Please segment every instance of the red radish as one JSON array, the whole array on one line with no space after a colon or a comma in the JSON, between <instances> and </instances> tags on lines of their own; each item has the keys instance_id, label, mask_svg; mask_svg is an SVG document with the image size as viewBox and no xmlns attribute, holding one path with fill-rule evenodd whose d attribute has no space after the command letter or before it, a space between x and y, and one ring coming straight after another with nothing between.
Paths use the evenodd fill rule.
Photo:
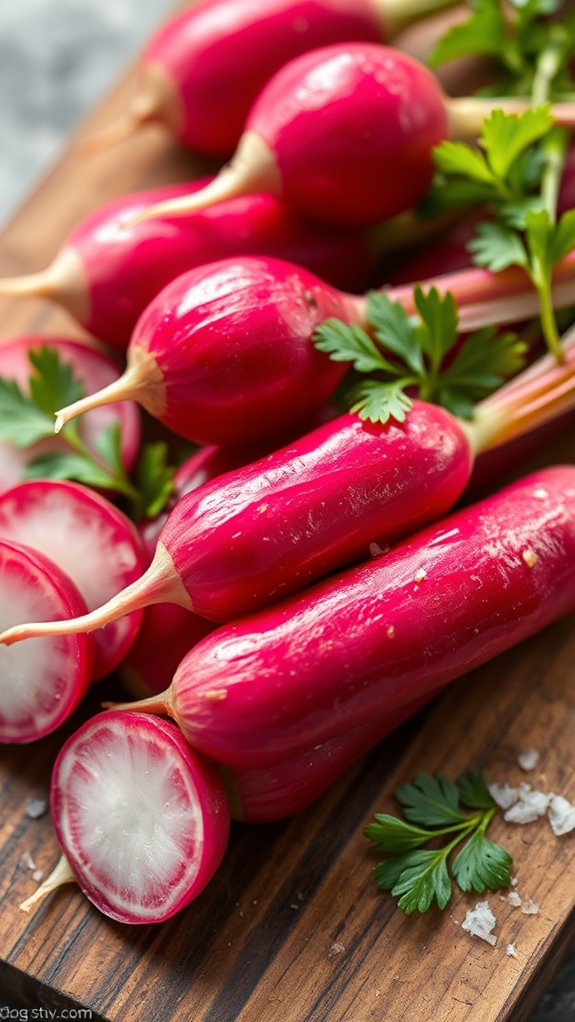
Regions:
<instances>
[{"instance_id":1,"label":"red radish","mask_svg":"<svg viewBox=\"0 0 575 1022\"><path fill-rule=\"evenodd\" d=\"M53 875L22 907L27 911L50 890L67 880L75 880L89 900L104 914L122 923L159 923L171 917L198 896L215 873L225 853L229 831L229 812L224 788L215 768L196 755L173 725L137 714L117 712L93 717L65 743L54 765L51 789L51 813L57 836L68 866L60 865L57 882Z\"/></svg>"},{"instance_id":2,"label":"red radish","mask_svg":"<svg viewBox=\"0 0 575 1022\"><path fill-rule=\"evenodd\" d=\"M135 219L187 212L239 195L260 191L282 197L289 207L299 214L333 224L358 227L378 223L415 206L426 194L434 172L432 149L447 137L466 137L478 134L485 116L496 107L517 113L529 107L528 100L447 98L433 73L402 52L371 43L350 43L327 46L292 60L265 85L251 109L233 159L207 188L148 209ZM566 103L550 108L557 124L575 125L575 105Z\"/></svg>"},{"instance_id":3,"label":"red radish","mask_svg":"<svg viewBox=\"0 0 575 1022\"><path fill-rule=\"evenodd\" d=\"M535 473L479 503L454 514L405 541L384 556L330 578L280 604L216 630L193 649L182 662L167 693L133 705L133 709L168 714L176 720L187 740L200 752L235 770L265 768L361 725L376 721L445 685L575 609L575 467L563 466Z\"/></svg>"},{"instance_id":4,"label":"red radish","mask_svg":"<svg viewBox=\"0 0 575 1022\"><path fill-rule=\"evenodd\" d=\"M16 627L0 635L0 642L10 643L36 635L95 630L131 611L155 603L172 602L215 621L226 621L284 597L337 568L398 537L442 515L457 501L469 479L474 456L555 418L575 405L575 338L565 346L564 364L546 357L493 396L476 406L474 422L464 424L443 409L416 400L404 423L389 422L384 426L363 422L352 414L340 417L265 458L203 486L182 498L168 517L160 535L154 560L142 577L99 609L72 621Z\"/></svg>"},{"instance_id":5,"label":"red radish","mask_svg":"<svg viewBox=\"0 0 575 1022\"><path fill-rule=\"evenodd\" d=\"M166 23L150 40L142 58L142 80L139 91L125 117L87 142L93 146L118 141L146 123L162 123L185 145L208 154L226 156L233 150L239 138L250 106L261 88L274 73L295 56L333 42L355 40L386 41L414 20L451 4L455 0L205 0Z\"/></svg>"},{"instance_id":6,"label":"red radish","mask_svg":"<svg viewBox=\"0 0 575 1022\"><path fill-rule=\"evenodd\" d=\"M145 609L139 634L119 669L122 681L134 697L140 698L161 692L168 686L180 662L193 646L216 627L210 622L176 605L160 603L150 606Z\"/></svg>"},{"instance_id":7,"label":"red radish","mask_svg":"<svg viewBox=\"0 0 575 1022\"><path fill-rule=\"evenodd\" d=\"M213 263L180 276L154 299L140 319L128 348L128 369L113 385L58 412L56 429L77 415L115 400L134 399L176 433L199 443L238 446L293 427L323 406L346 372L346 365L334 362L313 347L310 336L323 319L334 316L344 321L365 324L366 304L363 298L339 292L296 265L270 258L240 257ZM479 268L424 281L424 288L435 286L443 295L450 289L458 303L462 333L493 323L515 322L538 313L538 299L524 270L513 268L497 274ZM556 268L553 297L556 308L571 305L575 263L573 253ZM412 288L404 286L386 292L414 312Z\"/></svg>"},{"instance_id":8,"label":"red radish","mask_svg":"<svg viewBox=\"0 0 575 1022\"><path fill-rule=\"evenodd\" d=\"M2 677L0 707L0 743L25 743L40 739L54 730L68 718L83 696L91 680L93 661L93 641L85 642L81 636L56 639L35 639L16 648L0 650L0 661ZM84 613L86 605L72 581L50 560L31 548L0 540L0 584L2 595L0 614L3 627L33 618L63 618L72 613Z\"/></svg>"},{"instance_id":9,"label":"red radish","mask_svg":"<svg viewBox=\"0 0 575 1022\"><path fill-rule=\"evenodd\" d=\"M88 609L96 607L139 577L146 564L141 541L135 526L118 509L97 493L76 483L57 481L33 481L19 485L0 496L0 538L29 545L52 559L74 582L84 599ZM141 621L141 612L137 611L122 621L111 625L96 636L96 658L94 675L97 679L107 674L121 662L134 640Z\"/></svg>"},{"instance_id":10,"label":"red radish","mask_svg":"<svg viewBox=\"0 0 575 1022\"><path fill-rule=\"evenodd\" d=\"M114 199L90 215L73 230L53 262L44 272L0 281L0 295L40 295L61 303L93 336L124 348L140 314L164 286L187 270L224 257L255 253L281 257L309 268L337 286L362 291L369 283L375 255L365 233L321 227L295 217L281 200L267 195L242 196L186 217L170 218L152 224L144 222L127 231L124 224L159 202L188 194L191 188L201 189L210 179L205 178L191 184L170 185Z\"/></svg>"},{"instance_id":11,"label":"red radish","mask_svg":"<svg viewBox=\"0 0 575 1022\"><path fill-rule=\"evenodd\" d=\"M33 370L27 354L45 347L56 350L61 361L71 366L75 375L81 382L87 394L92 394L118 378L117 366L109 357L97 349L86 344L57 337L46 337L31 335L4 342L0 345L0 377L16 381L25 393L29 391L28 380ZM90 451L97 454L97 438L113 423L118 423L120 429L122 458L125 467L128 471L134 464L140 444L140 426L138 410L132 402L101 407L91 412L82 423L80 431L81 437ZM55 438L22 450L9 443L0 443L0 493L20 481L26 464L33 458L48 451L68 449L65 441Z\"/></svg>"}]
</instances>

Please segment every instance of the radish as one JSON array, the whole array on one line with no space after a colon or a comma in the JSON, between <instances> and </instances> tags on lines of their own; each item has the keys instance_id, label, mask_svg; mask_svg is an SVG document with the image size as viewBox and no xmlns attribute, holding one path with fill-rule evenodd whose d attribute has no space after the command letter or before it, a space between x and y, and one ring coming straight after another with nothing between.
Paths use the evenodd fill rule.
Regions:
<instances>
[{"instance_id":1,"label":"radish","mask_svg":"<svg viewBox=\"0 0 575 1022\"><path fill-rule=\"evenodd\" d=\"M345 365L332 361L312 346L311 335L322 319L333 317L366 325L366 300L340 292L294 264L270 258L241 257L216 262L181 275L157 295L139 320L129 346L127 371L112 385L59 411L56 428L80 414L111 402L132 398L179 435L199 443L238 446L292 427L319 409L331 395L347 371ZM493 323L515 322L538 313L538 299L523 269L513 268L497 274L479 268L422 282L425 289L435 285L441 294L451 291L457 299L462 333ZM572 304L572 282L575 275L575 253L558 265L554 277L554 301L557 308ZM402 301L410 311L414 311L412 287L402 286L388 291L389 299Z\"/></svg>"},{"instance_id":2,"label":"radish","mask_svg":"<svg viewBox=\"0 0 575 1022\"><path fill-rule=\"evenodd\" d=\"M176 669L186 653L216 627L210 622L176 605L160 603L149 606L145 609L140 630L133 645L119 668L121 679L132 695L139 698L161 692L169 685Z\"/></svg>"},{"instance_id":3,"label":"radish","mask_svg":"<svg viewBox=\"0 0 575 1022\"><path fill-rule=\"evenodd\" d=\"M378 720L447 684L575 609L575 467L563 466L536 472L487 499L421 531L384 556L330 578L280 604L214 631L183 659L168 692L133 705L132 709L168 714L176 720L187 740L200 752L234 770L263 769L356 727Z\"/></svg>"},{"instance_id":4,"label":"radish","mask_svg":"<svg viewBox=\"0 0 575 1022\"><path fill-rule=\"evenodd\" d=\"M26 395L29 391L29 379L32 369L27 353L47 347L56 351L62 362L72 367L75 376L82 384L87 394L91 394L118 378L117 367L109 357L97 349L86 344L58 337L43 337L35 335L4 342L0 345L0 377L17 382ZM122 461L127 471L134 465L140 443L140 427L138 411L134 403L126 402L96 409L87 416L80 430L82 439L90 451L97 454L97 439L113 423L118 423L120 429ZM55 438L24 449L18 448L9 443L0 443L0 493L20 482L26 464L35 457L48 451L68 449L66 442Z\"/></svg>"},{"instance_id":5,"label":"radish","mask_svg":"<svg viewBox=\"0 0 575 1022\"><path fill-rule=\"evenodd\" d=\"M2 677L0 707L0 743L25 743L40 739L54 730L69 717L83 696L91 680L93 660L93 641L85 642L82 636L36 639L12 650L0 650ZM33 618L60 618L85 611L86 605L72 581L50 560L31 548L1 540L0 545L0 578L2 597L0 615L3 627Z\"/></svg>"},{"instance_id":6,"label":"radish","mask_svg":"<svg viewBox=\"0 0 575 1022\"><path fill-rule=\"evenodd\" d=\"M117 712L93 717L65 743L55 763L51 788L51 811L57 837L65 856L55 874L21 907L27 911L50 890L67 880L76 881L89 900L104 914L122 923L157 923L168 919L199 895L216 871L225 853L229 831L229 813L224 788L214 767L198 758L173 725L137 714Z\"/></svg>"},{"instance_id":7,"label":"radish","mask_svg":"<svg viewBox=\"0 0 575 1022\"><path fill-rule=\"evenodd\" d=\"M240 254L261 253L288 259L313 270L337 286L362 291L370 281L374 258L367 234L321 227L296 218L281 200L265 194L240 197L183 218L168 218L156 224L143 223L125 231L125 222L159 202L188 194L191 188L201 189L210 179L203 179L190 184L165 186L115 199L90 215L74 229L48 269L25 277L0 280L0 295L36 295L59 302L94 336L124 348L140 314L162 288L188 269L222 258Z\"/></svg>"},{"instance_id":8,"label":"radish","mask_svg":"<svg viewBox=\"0 0 575 1022\"><path fill-rule=\"evenodd\" d=\"M94 608L139 577L146 564L141 541L135 526L118 509L97 493L77 483L47 480L22 483L0 496L0 538L29 545L50 558L71 578L82 595L88 608ZM141 612L137 612L121 622L115 623L96 636L96 658L94 675L97 679L107 674L121 662L134 640L141 621Z\"/></svg>"},{"instance_id":9,"label":"radish","mask_svg":"<svg viewBox=\"0 0 575 1022\"><path fill-rule=\"evenodd\" d=\"M547 356L497 393L476 406L474 422L464 424L439 407L416 400L404 423L370 424L351 414L338 418L263 459L205 485L183 497L170 514L160 534L156 554L145 575L96 611L74 621L20 626L0 635L0 642L13 642L35 635L95 630L140 607L170 601L211 620L222 622L281 599L331 571L365 555L374 542L377 548L444 514L461 495L469 479L475 455L559 416L575 404L575 335L565 347L565 363L559 364Z\"/></svg>"},{"instance_id":10,"label":"radish","mask_svg":"<svg viewBox=\"0 0 575 1022\"><path fill-rule=\"evenodd\" d=\"M145 210L135 220L187 212L239 195L260 192L281 196L290 208L300 214L332 224L359 227L387 219L415 206L426 194L434 172L432 149L448 137L472 137L480 132L483 120L495 107L517 113L529 107L528 100L447 98L432 72L402 52L371 43L339 43L299 56L277 72L261 91L246 120L245 129L231 162L207 188ZM575 123L575 105L566 103L550 108L556 123L571 126Z\"/></svg>"},{"instance_id":11,"label":"radish","mask_svg":"<svg viewBox=\"0 0 575 1022\"><path fill-rule=\"evenodd\" d=\"M274 72L296 56L332 42L354 40L385 41L413 21L450 4L455 0L264 0L205 0L166 23L150 40L142 58L142 78L140 89L124 117L87 141L92 149L121 139L146 123L162 123L185 145L208 154L226 157L235 147L251 104L261 88Z\"/></svg>"}]
</instances>

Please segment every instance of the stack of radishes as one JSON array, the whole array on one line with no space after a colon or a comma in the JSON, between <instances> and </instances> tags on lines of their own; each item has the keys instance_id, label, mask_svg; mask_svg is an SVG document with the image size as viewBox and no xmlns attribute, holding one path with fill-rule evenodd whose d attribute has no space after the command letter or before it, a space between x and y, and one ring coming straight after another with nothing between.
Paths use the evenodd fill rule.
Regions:
<instances>
[{"instance_id":1,"label":"stack of radishes","mask_svg":"<svg viewBox=\"0 0 575 1022\"><path fill-rule=\"evenodd\" d=\"M0 731L2 741L31 741L52 731L74 710L90 682L122 665L125 679L148 698L89 720L64 746L54 768L51 812L65 860L37 896L72 878L105 913L124 922L157 922L174 914L203 890L225 853L230 815L253 822L280 818L309 804L354 760L452 680L575 608L575 467L547 469L440 521L467 489L475 457L560 415L575 405L575 340L565 344L562 366L547 356L478 406L472 423L418 400L401 422L372 423L325 409L347 369L311 344L314 330L327 317L365 325L366 301L352 292L366 286L374 265L367 227L412 209L432 181L432 147L450 135L476 131L489 105L484 101L447 99L432 74L406 54L378 44L383 24L395 28L447 0L389 1L380 18L375 4L278 0L206 0L162 30L148 51L148 88L116 135L138 122L161 118L186 144L223 156L240 141L232 163L203 188L176 186L114 201L78 227L47 272L0 285L3 293L40 294L59 300L91 332L120 348L128 343L128 367L118 379L98 350L61 340L59 349L85 383L86 395L58 412L58 429L85 411L82 443L99 455L98 436L110 415L122 423L122 459L129 470L139 441L133 398L177 435L207 445L176 473L170 513L136 527L101 493L62 479L40 479L10 487L23 464L22 453L5 445L0 502L0 569L5 593L0 654L5 666ZM458 299L461 330L530 318L538 307L526 274L470 269L428 281ZM0 375L26 384L26 352L38 338L13 342L0 349ZM555 271L555 306L572 305L573 253ZM552 107L558 125L575 123L572 105ZM400 285L391 295L414 311L411 288ZM178 725L145 716L143 711L171 716Z\"/></svg>"}]
</instances>

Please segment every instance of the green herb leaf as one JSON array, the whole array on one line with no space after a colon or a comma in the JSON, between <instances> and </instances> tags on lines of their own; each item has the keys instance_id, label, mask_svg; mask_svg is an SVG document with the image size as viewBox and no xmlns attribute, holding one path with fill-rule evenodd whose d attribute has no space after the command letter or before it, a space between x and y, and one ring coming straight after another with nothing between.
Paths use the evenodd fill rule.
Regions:
<instances>
[{"instance_id":1,"label":"green herb leaf","mask_svg":"<svg viewBox=\"0 0 575 1022\"><path fill-rule=\"evenodd\" d=\"M477 809L486 810L496 808L496 804L490 793L485 777L480 772L468 770L457 780L457 786L461 802L466 806Z\"/></svg>"},{"instance_id":2,"label":"green herb leaf","mask_svg":"<svg viewBox=\"0 0 575 1022\"><path fill-rule=\"evenodd\" d=\"M463 56L482 54L489 56L501 56L504 49L504 42L507 36L507 28L501 7L497 0L479 0L474 11L466 21L453 26L437 44L428 61L432 68Z\"/></svg>"},{"instance_id":3,"label":"green herb leaf","mask_svg":"<svg viewBox=\"0 0 575 1022\"><path fill-rule=\"evenodd\" d=\"M137 470L137 482L141 497L141 513L143 517L155 517L163 510L173 491L173 477L176 471L168 462L168 446L162 442L146 444L139 458Z\"/></svg>"},{"instance_id":4,"label":"green herb leaf","mask_svg":"<svg viewBox=\"0 0 575 1022\"><path fill-rule=\"evenodd\" d=\"M526 266L528 259L522 239L516 232L500 224L487 222L479 225L476 236L467 246L474 256L474 262L478 265L486 268L493 272L499 272L513 265Z\"/></svg>"},{"instance_id":5,"label":"green herb leaf","mask_svg":"<svg viewBox=\"0 0 575 1022\"><path fill-rule=\"evenodd\" d=\"M524 367L528 349L526 344L518 339L517 335L510 333L498 334L495 328L487 327L470 336L467 341L459 350L451 363L442 374L440 384L441 403L456 415L462 416L462 406L467 407L467 413L464 418L472 415L474 404L501 386L507 377L514 375Z\"/></svg>"},{"instance_id":6,"label":"green herb leaf","mask_svg":"<svg viewBox=\"0 0 575 1022\"><path fill-rule=\"evenodd\" d=\"M391 372L395 372L395 367L385 359L371 338L362 328L355 324L347 324L335 319L327 319L318 326L314 332L313 339L315 345L319 350L329 354L331 359L335 361L349 361L357 372L374 372L380 370Z\"/></svg>"},{"instance_id":7,"label":"green herb leaf","mask_svg":"<svg viewBox=\"0 0 575 1022\"><path fill-rule=\"evenodd\" d=\"M520 115L510 115L497 108L484 122L480 142L486 154L488 163L494 178L502 181L506 180L513 165L528 147L545 136L552 129L554 122L547 105L526 110Z\"/></svg>"},{"instance_id":8,"label":"green herb leaf","mask_svg":"<svg viewBox=\"0 0 575 1022\"><path fill-rule=\"evenodd\" d=\"M37 479L56 480L73 480L92 487L110 489L112 481L110 474L90 458L80 453L54 452L41 455L29 461L24 470L23 478L27 480Z\"/></svg>"},{"instance_id":9,"label":"green herb leaf","mask_svg":"<svg viewBox=\"0 0 575 1022\"><path fill-rule=\"evenodd\" d=\"M494 175L482 153L462 142L444 141L435 147L433 151L433 158L437 170L444 175L457 175L489 185L491 190L495 184ZM484 194L492 195L491 191Z\"/></svg>"},{"instance_id":10,"label":"green herb leaf","mask_svg":"<svg viewBox=\"0 0 575 1022\"><path fill-rule=\"evenodd\" d=\"M351 411L359 415L362 420L385 424L391 419L400 423L404 422L407 414L412 407L412 400L404 391L404 380L392 383L375 380L367 380L357 384L348 394Z\"/></svg>"},{"instance_id":11,"label":"green herb leaf","mask_svg":"<svg viewBox=\"0 0 575 1022\"><path fill-rule=\"evenodd\" d=\"M62 360L57 349L45 346L39 349L29 351L28 358L33 370L29 378L29 389L31 399L35 405L52 417L52 432L54 413L64 407L80 399L84 394L84 388L82 383L75 375L73 365Z\"/></svg>"},{"instance_id":12,"label":"green herb leaf","mask_svg":"<svg viewBox=\"0 0 575 1022\"><path fill-rule=\"evenodd\" d=\"M508 886L511 881L512 857L504 848L488 839L479 828L472 835L455 858L451 866L451 872L459 887L466 892L471 890L481 893L488 889L492 890Z\"/></svg>"},{"instance_id":13,"label":"green herb leaf","mask_svg":"<svg viewBox=\"0 0 575 1022\"><path fill-rule=\"evenodd\" d=\"M433 833L428 830L415 826L388 814L375 814L373 823L367 825L364 831L364 836L373 843L377 852L382 853L396 853L410 850L426 843L433 837Z\"/></svg>"},{"instance_id":14,"label":"green herb leaf","mask_svg":"<svg viewBox=\"0 0 575 1022\"><path fill-rule=\"evenodd\" d=\"M418 284L414 290L414 299L417 310L421 318L421 326L416 327L418 341L424 351L429 357L434 370L439 369L442 359L453 347L457 341L458 321L457 307L453 296L449 291L442 297L434 286L426 294Z\"/></svg>"},{"instance_id":15,"label":"green herb leaf","mask_svg":"<svg viewBox=\"0 0 575 1022\"><path fill-rule=\"evenodd\" d=\"M392 890L392 894L398 898L398 906L407 915L417 911L424 914L435 900L440 909L444 909L450 900L452 892L452 885L450 880L444 850L418 850L406 854L406 863Z\"/></svg>"},{"instance_id":16,"label":"green herb leaf","mask_svg":"<svg viewBox=\"0 0 575 1022\"><path fill-rule=\"evenodd\" d=\"M413 323L402 305L398 302L393 302L384 294L380 292L368 292L367 297L367 318L370 325L374 330L377 339L384 349L389 351L398 357L403 365L407 366L417 377L423 374L425 370L421 347L418 343L413 327Z\"/></svg>"},{"instance_id":17,"label":"green herb leaf","mask_svg":"<svg viewBox=\"0 0 575 1022\"><path fill-rule=\"evenodd\" d=\"M575 210L569 210L563 214L555 228L552 244L551 258L554 265L563 259L575 249Z\"/></svg>"},{"instance_id":18,"label":"green herb leaf","mask_svg":"<svg viewBox=\"0 0 575 1022\"><path fill-rule=\"evenodd\" d=\"M434 776L420 772L412 783L402 785L398 787L395 794L398 800L404 808L404 815L409 821L420 824L426 827L433 827L456 823L461 823L464 817L459 808L459 798L457 786L448 780L440 773Z\"/></svg>"},{"instance_id":19,"label":"green herb leaf","mask_svg":"<svg viewBox=\"0 0 575 1022\"><path fill-rule=\"evenodd\" d=\"M54 435L54 419L40 408L29 398L25 396L18 384L14 381L1 378L0 383L0 441L9 442L20 448L27 448L42 440Z\"/></svg>"}]
</instances>

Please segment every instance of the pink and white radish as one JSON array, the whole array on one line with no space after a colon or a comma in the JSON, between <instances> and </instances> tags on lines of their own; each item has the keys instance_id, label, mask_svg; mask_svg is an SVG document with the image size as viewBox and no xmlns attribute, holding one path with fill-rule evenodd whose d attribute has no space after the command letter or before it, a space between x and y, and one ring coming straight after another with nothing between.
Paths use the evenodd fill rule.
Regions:
<instances>
[{"instance_id":1,"label":"pink and white radish","mask_svg":"<svg viewBox=\"0 0 575 1022\"><path fill-rule=\"evenodd\" d=\"M378 548L443 515L459 499L469 479L475 455L547 422L575 405L575 335L566 349L564 365L546 357L476 408L474 421L465 424L439 407L416 400L404 423L374 424L349 414L328 423L277 452L203 486L180 499L161 531L154 559L142 577L96 611L73 621L16 627L0 636L0 642L14 642L33 635L95 630L136 609L155 603L172 602L213 621L226 621L283 598L337 568L365 556L375 543Z\"/></svg>"},{"instance_id":2,"label":"pink and white radish","mask_svg":"<svg viewBox=\"0 0 575 1022\"><path fill-rule=\"evenodd\" d=\"M133 709L167 714L176 720L187 740L203 754L235 770L262 769L305 751L351 729L379 720L454 680L575 609L575 467L562 466L535 473L483 501L450 516L397 545L390 553L330 578L280 604L220 628L199 643L182 662L167 693L135 704Z\"/></svg>"},{"instance_id":3,"label":"pink and white radish","mask_svg":"<svg viewBox=\"0 0 575 1022\"><path fill-rule=\"evenodd\" d=\"M143 212L137 219L188 212L237 195L263 192L282 197L290 208L302 215L332 224L359 227L385 220L415 206L426 194L434 172L432 149L448 137L472 137L479 133L484 118L496 107L512 112L528 109L529 100L448 98L430 70L400 51L370 43L356 43L330 45L293 59L269 80L252 106L234 157L209 186L186 197L168 201ZM557 124L575 125L575 105L566 103L550 108Z\"/></svg>"},{"instance_id":4,"label":"pink and white radish","mask_svg":"<svg viewBox=\"0 0 575 1022\"><path fill-rule=\"evenodd\" d=\"M0 496L0 538L13 542L24 543L50 558L70 577L81 594L88 609L97 607L140 576L147 563L141 540L136 528L123 513L97 493L77 483L45 480L22 483ZM93 676L99 678L111 672L124 658L136 636L141 620L141 612L137 611L124 620L112 624L96 636L96 657Z\"/></svg>"},{"instance_id":5,"label":"pink and white radish","mask_svg":"<svg viewBox=\"0 0 575 1022\"><path fill-rule=\"evenodd\" d=\"M152 36L142 58L142 78L139 90L125 116L87 142L93 147L118 141L146 123L159 123L166 127L184 144L207 154L226 156L233 150L239 138L250 106L265 83L275 72L295 56L334 42L354 40L386 41L411 22L450 4L455 0L205 0L173 18Z\"/></svg>"},{"instance_id":6,"label":"pink and white radish","mask_svg":"<svg viewBox=\"0 0 575 1022\"><path fill-rule=\"evenodd\" d=\"M92 678L93 642L90 637L68 637L34 639L15 648L0 650L0 743L26 743L40 739L54 730L67 719L82 698ZM35 618L54 619L85 612L86 605L72 581L51 561L37 551L23 545L0 540L0 617L3 627Z\"/></svg>"},{"instance_id":7,"label":"pink and white radish","mask_svg":"<svg viewBox=\"0 0 575 1022\"><path fill-rule=\"evenodd\" d=\"M342 380L347 366L334 362L315 348L310 338L319 323L330 316L367 326L365 299L338 291L294 264L270 258L242 257L212 263L182 275L160 292L141 316L128 349L128 365L124 374L106 389L59 411L57 429L77 415L110 402L133 399L179 435L200 443L237 447L291 428L321 408ZM423 281L423 288L435 286L442 295L451 290L458 304L461 331L465 332L494 323L515 322L538 314L538 298L524 270L512 268L496 275L478 268ZM553 298L557 308L572 304L575 255L570 255L556 268ZM401 301L410 312L415 311L411 286L402 286L386 291L390 299Z\"/></svg>"},{"instance_id":8,"label":"pink and white radish","mask_svg":"<svg viewBox=\"0 0 575 1022\"><path fill-rule=\"evenodd\" d=\"M173 725L137 714L117 712L93 717L65 743L56 761L51 784L51 813L57 837L65 857L54 875L21 907L27 911L48 892L67 880L76 881L87 898L104 914L122 923L157 923L168 919L195 899L214 875L226 851L229 829L229 810L223 786L215 768L196 755Z\"/></svg>"},{"instance_id":9,"label":"pink and white radish","mask_svg":"<svg viewBox=\"0 0 575 1022\"><path fill-rule=\"evenodd\" d=\"M29 391L29 379L32 368L27 354L46 347L55 350L63 363L71 366L75 377L82 383L86 394L92 394L107 386L117 379L118 373L116 364L105 354L93 346L59 337L44 337L32 335L2 342L0 346L0 377L17 382L26 395ZM133 466L140 445L140 427L138 410L132 401L100 407L92 411L81 424L80 434L87 448L97 455L97 439L113 423L117 423L120 429L122 461L127 471ZM49 451L68 450L66 440L54 438L24 449L6 442L0 444L0 493L20 481L26 464L33 458Z\"/></svg>"},{"instance_id":10,"label":"pink and white radish","mask_svg":"<svg viewBox=\"0 0 575 1022\"><path fill-rule=\"evenodd\" d=\"M25 277L0 280L0 295L38 295L61 303L87 330L100 339L124 348L141 312L164 287L187 270L224 257L255 253L284 258L308 268L337 286L360 291L370 284L375 252L365 233L329 228L309 223L293 215L282 200L268 195L243 196L184 217L168 218L152 223L141 223L126 231L125 223L159 202L187 195L191 188L199 189L210 181L204 178L191 184L169 185L118 198L92 213L74 229L48 269Z\"/></svg>"}]
</instances>

